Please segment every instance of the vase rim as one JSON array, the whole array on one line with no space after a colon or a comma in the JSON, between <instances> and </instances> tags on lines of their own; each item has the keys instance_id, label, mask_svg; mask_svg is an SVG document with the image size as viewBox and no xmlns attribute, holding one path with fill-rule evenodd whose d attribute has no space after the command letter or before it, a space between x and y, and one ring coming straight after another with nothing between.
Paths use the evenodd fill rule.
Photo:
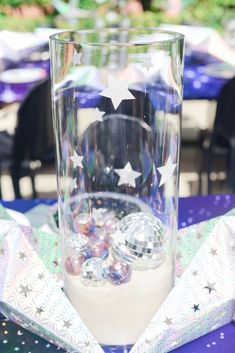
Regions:
<instances>
[{"instance_id":1,"label":"vase rim","mask_svg":"<svg viewBox=\"0 0 235 353\"><path fill-rule=\"evenodd\" d=\"M50 41L53 42L62 44L67 45L71 44L83 46L84 45L90 45L94 47L103 47L101 46L110 47L116 46L119 47L129 47L151 45L157 45L174 43L179 41L183 41L185 36L180 33L163 29L160 29L156 27L143 28L143 27L132 27L128 28L112 28L92 29L74 30L70 30L60 31L50 36ZM157 34L158 36L151 39L147 41L143 39L134 41L118 41L120 42L112 41L103 41L82 39L83 35L92 36L99 36L103 33L104 34L127 33L145 36Z\"/></svg>"}]
</instances>

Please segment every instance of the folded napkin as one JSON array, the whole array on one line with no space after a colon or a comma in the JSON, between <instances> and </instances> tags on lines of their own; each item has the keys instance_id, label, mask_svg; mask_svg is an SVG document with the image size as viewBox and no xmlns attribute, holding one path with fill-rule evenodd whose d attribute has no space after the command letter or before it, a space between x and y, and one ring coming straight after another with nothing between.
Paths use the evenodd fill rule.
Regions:
<instances>
[{"instance_id":1,"label":"folded napkin","mask_svg":"<svg viewBox=\"0 0 235 353\"><path fill-rule=\"evenodd\" d=\"M132 349L130 353L151 353L156 351L160 353L167 352L215 329L231 321L233 317L235 304L235 284L233 280L235 276L235 216L233 211L228 214L181 230L178 235L177 256L177 273L179 277L176 285ZM57 275L61 273L59 244L57 234L52 232L48 234L39 230L33 230L19 227L14 221L10 220L4 210L0 208L0 295L1 311L12 320L56 344L70 352L91 353L104 352L95 340L60 288Z\"/></svg>"}]
</instances>

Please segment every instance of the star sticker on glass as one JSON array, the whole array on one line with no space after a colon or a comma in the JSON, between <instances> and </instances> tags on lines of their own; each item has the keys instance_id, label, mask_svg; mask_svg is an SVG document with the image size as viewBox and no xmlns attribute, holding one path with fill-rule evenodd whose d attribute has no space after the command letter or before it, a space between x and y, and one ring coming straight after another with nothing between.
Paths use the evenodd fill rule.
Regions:
<instances>
[{"instance_id":1,"label":"star sticker on glass","mask_svg":"<svg viewBox=\"0 0 235 353\"><path fill-rule=\"evenodd\" d=\"M163 322L168 326L173 325L173 324L172 320L174 319L166 317L165 321Z\"/></svg>"},{"instance_id":2,"label":"star sticker on glass","mask_svg":"<svg viewBox=\"0 0 235 353\"><path fill-rule=\"evenodd\" d=\"M173 164L171 160L171 157L169 156L165 165L161 167L157 168L158 172L160 173L161 177L160 181L159 186L160 187L173 179L172 178L174 172L177 165L178 164Z\"/></svg>"},{"instance_id":3,"label":"star sticker on glass","mask_svg":"<svg viewBox=\"0 0 235 353\"><path fill-rule=\"evenodd\" d=\"M210 292L209 293L210 295L213 290L216 291L216 290L214 286L215 286L215 283L211 283L207 281L207 285L203 288L206 289Z\"/></svg>"},{"instance_id":4,"label":"star sticker on glass","mask_svg":"<svg viewBox=\"0 0 235 353\"><path fill-rule=\"evenodd\" d=\"M128 82L125 80L121 81L116 79L111 76L109 76L108 83L108 87L101 92L100 95L111 99L112 102L115 110L117 109L120 104L123 100L131 100L136 99L128 89Z\"/></svg>"},{"instance_id":5,"label":"star sticker on glass","mask_svg":"<svg viewBox=\"0 0 235 353\"><path fill-rule=\"evenodd\" d=\"M20 252L19 255L19 259L21 260L23 260L28 257L26 255L24 252Z\"/></svg>"},{"instance_id":6,"label":"star sticker on glass","mask_svg":"<svg viewBox=\"0 0 235 353\"><path fill-rule=\"evenodd\" d=\"M29 287L28 285L21 285L20 288L21 288L21 292L19 293L24 294L25 297L27 297L30 291L31 292L32 291Z\"/></svg>"},{"instance_id":7,"label":"star sticker on glass","mask_svg":"<svg viewBox=\"0 0 235 353\"><path fill-rule=\"evenodd\" d=\"M140 175L141 177L141 173L134 170L133 170L131 165L128 161L124 168L120 169L115 169L115 171L119 176L120 177L118 183L118 185L125 185L123 184L129 185L133 187L136 187L136 183L135 179L137 179Z\"/></svg>"},{"instance_id":8,"label":"star sticker on glass","mask_svg":"<svg viewBox=\"0 0 235 353\"><path fill-rule=\"evenodd\" d=\"M96 108L92 115L93 121L99 121L103 122L103 119L102 118L105 113L104 111L101 111L97 108Z\"/></svg>"},{"instance_id":9,"label":"star sticker on glass","mask_svg":"<svg viewBox=\"0 0 235 353\"><path fill-rule=\"evenodd\" d=\"M192 308L194 311L195 312L200 311L199 304L198 305L194 304Z\"/></svg>"},{"instance_id":10,"label":"star sticker on glass","mask_svg":"<svg viewBox=\"0 0 235 353\"><path fill-rule=\"evenodd\" d=\"M73 325L71 323L70 320L64 320L64 325L63 326L68 329Z\"/></svg>"},{"instance_id":11,"label":"star sticker on glass","mask_svg":"<svg viewBox=\"0 0 235 353\"><path fill-rule=\"evenodd\" d=\"M152 61L150 56L147 56L144 61L142 66L148 71L153 67Z\"/></svg>"},{"instance_id":12,"label":"star sticker on glass","mask_svg":"<svg viewBox=\"0 0 235 353\"><path fill-rule=\"evenodd\" d=\"M75 150L73 155L69 157L72 161L73 162L73 166L74 168L78 167L83 168L83 166L82 162L84 157L83 156L79 156L76 152Z\"/></svg>"}]
</instances>

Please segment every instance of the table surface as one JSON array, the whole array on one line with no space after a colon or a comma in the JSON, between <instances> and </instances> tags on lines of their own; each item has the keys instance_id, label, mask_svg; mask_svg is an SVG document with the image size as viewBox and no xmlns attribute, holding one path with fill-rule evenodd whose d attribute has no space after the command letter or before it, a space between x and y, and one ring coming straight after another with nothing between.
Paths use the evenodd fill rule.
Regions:
<instances>
[{"instance_id":1,"label":"table surface","mask_svg":"<svg viewBox=\"0 0 235 353\"><path fill-rule=\"evenodd\" d=\"M209 196L200 196L185 198L181 198L179 202L179 227L182 228L211 218L217 216L222 215L227 212L235 206L235 195L211 195ZM63 352L63 351L49 343L28 332L15 324L7 321L0 321L0 353L11 353L15 352L24 353L42 353L46 352L50 353ZM230 323L215 331L191 342L173 351L175 353L235 353L235 323ZM21 212L25 212L29 210L33 207L41 203L51 205L56 201L52 199L40 200L17 200L10 202L1 201L4 206ZM115 351L106 351L110 353Z\"/></svg>"},{"instance_id":2,"label":"table surface","mask_svg":"<svg viewBox=\"0 0 235 353\"><path fill-rule=\"evenodd\" d=\"M206 53L194 52L189 56L185 56L184 81L184 99L188 100L193 99L206 99L211 100L217 98L222 88L228 80L230 78L235 75L235 68L225 63ZM0 81L0 102L5 103L10 103L18 101L22 101L27 94L39 82L32 82L20 84L6 84ZM25 59L18 63L9 66L8 69L16 68L27 69L33 68L35 67L44 69L49 76L50 66L49 60L34 61Z\"/></svg>"}]
</instances>

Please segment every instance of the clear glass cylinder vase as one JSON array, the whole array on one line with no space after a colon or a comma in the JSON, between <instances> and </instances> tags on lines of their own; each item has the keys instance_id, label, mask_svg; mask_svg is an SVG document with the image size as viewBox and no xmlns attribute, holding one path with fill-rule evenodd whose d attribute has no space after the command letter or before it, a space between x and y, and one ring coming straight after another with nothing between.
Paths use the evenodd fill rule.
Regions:
<instances>
[{"instance_id":1,"label":"clear glass cylinder vase","mask_svg":"<svg viewBox=\"0 0 235 353\"><path fill-rule=\"evenodd\" d=\"M59 220L62 244L65 291L71 302L98 342L111 351L124 351L124 347L134 344L174 285L174 257L177 220L180 133L182 101L183 37L179 34L152 29L103 29L98 32L92 30L73 32L63 32L52 36L50 40L54 126L56 140Z\"/></svg>"}]
</instances>

